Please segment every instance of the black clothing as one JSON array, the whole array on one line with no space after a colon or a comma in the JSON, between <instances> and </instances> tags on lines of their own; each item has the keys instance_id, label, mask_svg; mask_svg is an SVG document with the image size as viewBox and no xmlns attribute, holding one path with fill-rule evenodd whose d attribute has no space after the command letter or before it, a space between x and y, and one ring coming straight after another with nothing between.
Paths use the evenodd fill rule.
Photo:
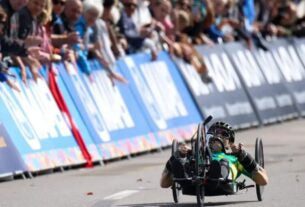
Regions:
<instances>
[{"instance_id":1,"label":"black clothing","mask_svg":"<svg viewBox=\"0 0 305 207\"><path fill-rule=\"evenodd\" d=\"M17 14L18 14L18 19L19 23L18 28L18 38L21 39L25 39L30 35L35 35L35 27L36 23L27 7L24 7L24 8L20 10Z\"/></svg>"},{"instance_id":2,"label":"black clothing","mask_svg":"<svg viewBox=\"0 0 305 207\"><path fill-rule=\"evenodd\" d=\"M12 55L23 56L27 56L27 51L24 45L24 42L16 39L11 36L11 28L19 25L16 25L12 24L11 19L15 12L11 6L9 2L9 0L0 0L0 5L6 13L7 17L5 24L5 34L0 36L1 53L5 56Z\"/></svg>"}]
</instances>

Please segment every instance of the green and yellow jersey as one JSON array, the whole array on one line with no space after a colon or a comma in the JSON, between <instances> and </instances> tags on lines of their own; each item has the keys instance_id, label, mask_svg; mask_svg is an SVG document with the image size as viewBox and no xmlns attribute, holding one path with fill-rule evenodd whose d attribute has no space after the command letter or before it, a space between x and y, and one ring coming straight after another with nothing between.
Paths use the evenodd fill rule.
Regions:
<instances>
[{"instance_id":1,"label":"green and yellow jersey","mask_svg":"<svg viewBox=\"0 0 305 207\"><path fill-rule=\"evenodd\" d=\"M224 159L228 160L229 164L229 170L230 170L228 179L235 181L241 174L243 174L251 178L250 174L248 173L240 163L237 158L237 157L232 155L226 154L222 152L218 152L216 153L212 153L212 160L221 161L219 160Z\"/></svg>"}]
</instances>

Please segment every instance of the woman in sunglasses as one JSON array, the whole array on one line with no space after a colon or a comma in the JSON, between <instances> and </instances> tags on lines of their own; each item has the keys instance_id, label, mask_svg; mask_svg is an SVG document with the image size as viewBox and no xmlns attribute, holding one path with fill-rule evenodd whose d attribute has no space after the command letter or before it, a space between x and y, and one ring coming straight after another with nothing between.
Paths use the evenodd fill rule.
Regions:
<instances>
[{"instance_id":1,"label":"woman in sunglasses","mask_svg":"<svg viewBox=\"0 0 305 207\"><path fill-rule=\"evenodd\" d=\"M207 143L211 151L211 156L212 160L209 169L208 176L215 179L222 178L225 180L235 180L242 174L246 175L259 185L266 185L268 182L268 177L266 171L260 166L257 163L250 154L246 152L241 143L237 145L234 143L235 139L235 134L232 128L229 124L222 122L216 122L207 130ZM171 157L167 163L161 178L161 187L166 188L170 187L172 184L171 176L174 175L183 178L187 173L187 159L191 149L185 144L180 144L179 147L180 158ZM219 183L210 182L208 187L209 191L218 190L219 188ZM229 193L234 190L229 188L224 188Z\"/></svg>"}]
</instances>

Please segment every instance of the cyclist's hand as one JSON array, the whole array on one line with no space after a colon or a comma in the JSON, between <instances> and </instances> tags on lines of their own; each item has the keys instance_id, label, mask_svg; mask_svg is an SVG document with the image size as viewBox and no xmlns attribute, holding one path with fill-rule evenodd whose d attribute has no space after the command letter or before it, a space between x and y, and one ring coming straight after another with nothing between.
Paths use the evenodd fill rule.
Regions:
<instances>
[{"instance_id":1,"label":"cyclist's hand","mask_svg":"<svg viewBox=\"0 0 305 207\"><path fill-rule=\"evenodd\" d=\"M240 153L243 149L243 144L241 143L239 143L237 147L236 144L232 143L231 145L230 143L230 146L232 153L237 155L240 154Z\"/></svg>"}]
</instances>

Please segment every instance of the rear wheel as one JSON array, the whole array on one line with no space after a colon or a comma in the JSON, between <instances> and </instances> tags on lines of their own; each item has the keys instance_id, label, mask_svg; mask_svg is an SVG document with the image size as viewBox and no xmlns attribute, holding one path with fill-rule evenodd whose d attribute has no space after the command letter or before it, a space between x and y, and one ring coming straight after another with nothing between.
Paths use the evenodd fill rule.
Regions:
<instances>
[{"instance_id":1,"label":"rear wheel","mask_svg":"<svg viewBox=\"0 0 305 207\"><path fill-rule=\"evenodd\" d=\"M203 171L202 167L204 167L203 158L203 154L202 150L205 148L202 145L203 136L202 131L203 133L202 127L201 123L198 128L197 135L197 137L195 147L195 170L196 182L195 180L196 186L196 187L197 207L203 207L204 205L204 186L202 181L203 180L199 178L202 177L202 173Z\"/></svg>"},{"instance_id":2,"label":"rear wheel","mask_svg":"<svg viewBox=\"0 0 305 207\"><path fill-rule=\"evenodd\" d=\"M197 205L199 207L204 207L204 186L202 185L197 184L196 189Z\"/></svg>"},{"instance_id":3,"label":"rear wheel","mask_svg":"<svg viewBox=\"0 0 305 207\"><path fill-rule=\"evenodd\" d=\"M173 181L172 189L173 199L175 203L179 203L180 189L181 191L180 185L176 182ZM175 140L173 140L172 147L172 156L175 156L177 158L179 152L178 149L178 142Z\"/></svg>"},{"instance_id":4,"label":"rear wheel","mask_svg":"<svg viewBox=\"0 0 305 207\"><path fill-rule=\"evenodd\" d=\"M255 148L255 159L258 164L262 167L264 168L264 158L263 143L261 139L259 138L256 139ZM258 200L261 201L263 200L263 196L264 186L256 185L256 191Z\"/></svg>"}]
</instances>

